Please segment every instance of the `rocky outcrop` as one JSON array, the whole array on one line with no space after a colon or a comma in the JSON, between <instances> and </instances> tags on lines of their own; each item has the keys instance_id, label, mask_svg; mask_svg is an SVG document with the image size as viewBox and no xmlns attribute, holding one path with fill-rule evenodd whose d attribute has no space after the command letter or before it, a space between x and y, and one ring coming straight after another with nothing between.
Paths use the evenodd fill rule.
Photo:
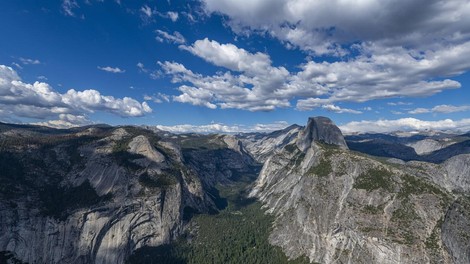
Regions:
<instances>
[{"instance_id":1,"label":"rocky outcrop","mask_svg":"<svg viewBox=\"0 0 470 264\"><path fill-rule=\"evenodd\" d=\"M468 236L453 230L470 222L470 217L460 214L451 215L448 209L455 196L434 180L438 173L456 166L465 172L464 158L456 157L448 166L418 162L419 166L401 162L389 163L348 151L341 143L337 145L324 144L314 139L314 130L306 128L299 136L299 142L285 146L280 152L267 159L250 195L261 200L268 212L275 216L274 228L269 238L270 243L281 247L291 259L305 254L312 262L327 263L466 263L465 250L468 246ZM466 176L448 171L455 181ZM316 123L310 119L310 124ZM343 142L332 140L328 142Z\"/></svg>"},{"instance_id":2,"label":"rocky outcrop","mask_svg":"<svg viewBox=\"0 0 470 264\"><path fill-rule=\"evenodd\" d=\"M470 154L470 140L466 140L457 143L451 144L443 148L422 156L422 160L430 162L440 163L455 156L462 154Z\"/></svg>"},{"instance_id":3,"label":"rocky outcrop","mask_svg":"<svg viewBox=\"0 0 470 264\"><path fill-rule=\"evenodd\" d=\"M451 186L447 189L454 191L462 192L466 193L470 193L470 154L461 155L455 156L451 158L444 162L442 166L443 170L443 178L447 179L447 182L442 185L445 186Z\"/></svg>"},{"instance_id":4,"label":"rocky outcrop","mask_svg":"<svg viewBox=\"0 0 470 264\"><path fill-rule=\"evenodd\" d=\"M315 117L309 118L307 125L303 130L299 132L298 138L296 143L300 150L304 151L310 147L314 141L318 141L339 146L339 147L344 149L348 149L346 142L339 128L328 118L319 116L320 117Z\"/></svg>"},{"instance_id":5,"label":"rocky outcrop","mask_svg":"<svg viewBox=\"0 0 470 264\"><path fill-rule=\"evenodd\" d=\"M298 134L302 127L297 125L293 125L281 130L268 133L243 133L236 136L241 142L245 148L255 160L261 163L265 162L267 158L280 150L285 146L293 142L296 138Z\"/></svg>"},{"instance_id":6,"label":"rocky outcrop","mask_svg":"<svg viewBox=\"0 0 470 264\"><path fill-rule=\"evenodd\" d=\"M432 231L443 217L449 202L449 195L442 191L434 193L434 186L423 179L403 174L392 167L364 157L353 155L343 150L329 150L319 147L312 166L303 168L305 164L312 163L298 149L288 154L284 152L270 158L265 165L251 194L263 201L269 213L274 214L276 218L273 231L269 238L271 243L281 247L289 257L296 258L305 254L312 261L322 263L425 263L431 260L448 262L448 255L441 242L440 230ZM436 243L427 245L426 240L433 235L435 231ZM414 192L411 185L423 185L423 190Z\"/></svg>"},{"instance_id":7,"label":"rocky outcrop","mask_svg":"<svg viewBox=\"0 0 470 264\"><path fill-rule=\"evenodd\" d=\"M131 140L128 146L128 151L131 153L141 155L153 162L160 163L164 161L165 159L164 155L159 152L152 147L149 141L145 136L141 135L139 135Z\"/></svg>"},{"instance_id":8,"label":"rocky outcrop","mask_svg":"<svg viewBox=\"0 0 470 264\"><path fill-rule=\"evenodd\" d=\"M447 146L447 145L442 142L432 139L426 139L407 144L409 146L413 148L418 155L428 154L435 151L443 148Z\"/></svg>"},{"instance_id":9,"label":"rocky outcrop","mask_svg":"<svg viewBox=\"0 0 470 264\"><path fill-rule=\"evenodd\" d=\"M232 136L221 135L215 136L198 136L199 145L194 145L182 149L183 155L186 165L194 169L200 177L205 186L214 186L218 183L227 183L238 180L245 175L250 174L258 170L259 164L248 154L239 140Z\"/></svg>"},{"instance_id":10,"label":"rocky outcrop","mask_svg":"<svg viewBox=\"0 0 470 264\"><path fill-rule=\"evenodd\" d=\"M357 141L348 140L347 143L350 150L352 150L368 154L368 155L400 159L405 161L416 160L420 160L421 158L415 151L412 147L396 142L378 138L379 139L368 139Z\"/></svg>"},{"instance_id":11,"label":"rocky outcrop","mask_svg":"<svg viewBox=\"0 0 470 264\"><path fill-rule=\"evenodd\" d=\"M20 203L15 211L3 204L0 207L0 224L1 228L0 247L3 250L14 252L17 258L29 263L124 263L125 259L136 249L145 246L152 246L168 243L179 234L182 228L181 219L182 191L175 185L163 192L159 189L151 196L131 200L125 199L120 203L112 202L105 205L75 211L63 221L54 218L41 216L37 211L26 208Z\"/></svg>"},{"instance_id":12,"label":"rocky outcrop","mask_svg":"<svg viewBox=\"0 0 470 264\"><path fill-rule=\"evenodd\" d=\"M467 198L460 198L451 205L446 214L442 227L442 239L444 244L452 257L454 263L470 263L470 238L468 234L470 234L470 200Z\"/></svg>"},{"instance_id":13,"label":"rocky outcrop","mask_svg":"<svg viewBox=\"0 0 470 264\"><path fill-rule=\"evenodd\" d=\"M407 165L402 167L404 171L409 171L412 173L417 173L427 178L448 191L452 193L463 193L470 194L470 154L461 154L453 157L440 164L412 161L405 164Z\"/></svg>"},{"instance_id":14,"label":"rocky outcrop","mask_svg":"<svg viewBox=\"0 0 470 264\"><path fill-rule=\"evenodd\" d=\"M212 154L199 155L197 161L185 160L185 152L197 153L197 149L182 151L179 142L161 138L150 131L133 127L84 130L78 134L66 134L62 137L39 136L30 139L38 147L23 146L20 139L16 137L4 142L8 149L0 153L7 153L15 163L6 169L22 175L4 174L0 179L3 186L10 185L21 188L10 193L4 187L0 191L0 252L13 252L17 259L30 263L123 263L137 248L152 247L168 243L179 236L192 213L205 213L218 211L212 189L216 183L225 179L226 174L234 175L250 169L254 161L244 152L238 141L231 138L217 138L220 149ZM222 166L216 167L206 175L205 164L216 164L212 159L219 159ZM199 138L186 137L190 145L197 145ZM23 151L22 147L27 147L30 151Z\"/></svg>"},{"instance_id":15,"label":"rocky outcrop","mask_svg":"<svg viewBox=\"0 0 470 264\"><path fill-rule=\"evenodd\" d=\"M349 149L375 156L394 158L400 159L406 161L422 161L436 163L441 163L454 156L470 153L470 141L468 135L459 135L453 134L432 132L434 133L424 133L420 134L412 133L404 133L400 136L388 134L368 134L348 135L346 139Z\"/></svg>"}]
</instances>

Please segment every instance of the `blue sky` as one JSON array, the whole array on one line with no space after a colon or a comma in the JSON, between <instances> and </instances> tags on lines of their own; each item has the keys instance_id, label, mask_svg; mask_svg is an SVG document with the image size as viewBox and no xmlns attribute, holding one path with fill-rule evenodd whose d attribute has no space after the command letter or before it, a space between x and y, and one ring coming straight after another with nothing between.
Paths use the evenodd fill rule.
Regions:
<instances>
[{"instance_id":1,"label":"blue sky","mask_svg":"<svg viewBox=\"0 0 470 264\"><path fill-rule=\"evenodd\" d=\"M34 123L62 127L94 123L152 125L173 131L245 131L278 129L293 123L304 124L309 116L324 115L330 117L346 132L436 129L470 131L470 73L470 2L458 0L435 1L379 0L346 1L252 0L150 1L80 0L43 1L0 1L0 21L2 25L0 47L0 120L5 122Z\"/></svg>"}]
</instances>

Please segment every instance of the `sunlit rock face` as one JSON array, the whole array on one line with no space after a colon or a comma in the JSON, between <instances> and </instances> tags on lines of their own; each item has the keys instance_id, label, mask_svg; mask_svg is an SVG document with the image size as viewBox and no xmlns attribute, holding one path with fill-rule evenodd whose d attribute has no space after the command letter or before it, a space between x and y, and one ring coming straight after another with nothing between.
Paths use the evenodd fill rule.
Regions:
<instances>
[{"instance_id":1,"label":"sunlit rock face","mask_svg":"<svg viewBox=\"0 0 470 264\"><path fill-rule=\"evenodd\" d=\"M467 156L456 156L440 165L423 162L391 162L347 150L340 131L326 118L310 118L307 126L299 134L296 140L267 159L250 195L261 200L268 212L275 216L274 228L269 238L270 243L281 247L288 257L296 258L302 255L308 256L311 261L321 263L464 263L468 262L469 245L470 239L464 232L458 232L453 230L467 230L470 216L462 211L470 205L468 198L456 200L461 194L468 193L466 180L468 179Z\"/></svg>"},{"instance_id":2,"label":"sunlit rock face","mask_svg":"<svg viewBox=\"0 0 470 264\"><path fill-rule=\"evenodd\" d=\"M275 218L269 242L282 248L289 258L308 256L312 262L327 263L469 263L470 201L470 154L444 148L436 151L451 157L439 163L380 158L349 150L339 129L326 117L312 117L305 127L295 125L276 132L232 135L176 135L134 127L95 127L62 131L16 126L12 128L4 124L0 128L0 255L13 253L18 260L30 263L123 263L137 249L147 246L151 247L169 243L180 236L193 213L217 213L217 184L229 184L258 170L260 162L264 162L261 172L250 188L250 196L258 198Z\"/></svg>"},{"instance_id":3,"label":"sunlit rock face","mask_svg":"<svg viewBox=\"0 0 470 264\"><path fill-rule=\"evenodd\" d=\"M418 155L423 155L431 153L437 150L439 150L449 145L450 145L450 143L439 141L432 139L425 139L407 144L409 146L413 148Z\"/></svg>"},{"instance_id":4,"label":"sunlit rock face","mask_svg":"<svg viewBox=\"0 0 470 264\"><path fill-rule=\"evenodd\" d=\"M242 143L244 147L257 162L264 163L267 158L282 149L286 145L292 143L296 139L298 134L302 127L297 125L292 125L284 129L276 131L269 133L246 133L240 134L236 136Z\"/></svg>"}]
</instances>

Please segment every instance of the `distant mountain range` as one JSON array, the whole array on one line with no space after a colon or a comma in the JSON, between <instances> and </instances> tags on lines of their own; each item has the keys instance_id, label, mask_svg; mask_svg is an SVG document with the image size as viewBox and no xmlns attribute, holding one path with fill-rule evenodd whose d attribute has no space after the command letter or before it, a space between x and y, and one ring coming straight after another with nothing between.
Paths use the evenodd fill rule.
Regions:
<instances>
[{"instance_id":1,"label":"distant mountain range","mask_svg":"<svg viewBox=\"0 0 470 264\"><path fill-rule=\"evenodd\" d=\"M463 135L444 133L433 133L429 134L416 134L409 136L398 136L391 134L363 134L346 136L345 138L350 149L376 156L395 158L401 159L405 161L415 160L439 163L444 161L453 156L470 153L470 133L462 134Z\"/></svg>"}]
</instances>

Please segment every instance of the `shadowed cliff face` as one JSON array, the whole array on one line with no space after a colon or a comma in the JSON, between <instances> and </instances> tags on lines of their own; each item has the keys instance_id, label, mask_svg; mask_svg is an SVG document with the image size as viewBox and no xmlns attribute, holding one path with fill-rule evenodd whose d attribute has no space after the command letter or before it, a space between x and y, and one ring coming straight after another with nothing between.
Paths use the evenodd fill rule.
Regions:
<instances>
[{"instance_id":1,"label":"shadowed cliff face","mask_svg":"<svg viewBox=\"0 0 470 264\"><path fill-rule=\"evenodd\" d=\"M357 151L371 155L376 156L400 159L406 161L415 160L436 163L441 163L457 155L470 153L470 137L466 134L461 135L457 134L439 133L428 133L416 134L402 133L405 135L375 134L363 134L346 136L346 140L348 145L351 150Z\"/></svg>"},{"instance_id":2,"label":"shadowed cliff face","mask_svg":"<svg viewBox=\"0 0 470 264\"><path fill-rule=\"evenodd\" d=\"M307 125L303 130L301 130L297 138L297 142L296 143L299 149L303 151L307 150L315 141L322 142L329 144L336 145L343 149L348 149L346 142L340 130L328 117L315 117L309 118Z\"/></svg>"},{"instance_id":3,"label":"shadowed cliff face","mask_svg":"<svg viewBox=\"0 0 470 264\"><path fill-rule=\"evenodd\" d=\"M110 127L95 127L79 130L57 130L5 125L0 133L2 141L0 155L0 248L3 257L13 253L15 259L31 263L123 263L137 248L166 244L178 237L192 214L217 212L219 207L214 187L219 182L230 181L230 176L252 170L257 164L231 140L217 137L212 143L221 147L216 150L197 147L191 149L181 148L181 140L160 135L144 129L133 127L114 128ZM207 164L212 164L213 159L219 159L226 167L214 167L210 174L203 174ZM186 145L205 144L196 137L186 137ZM193 154L197 156L197 163L191 158Z\"/></svg>"}]
</instances>

